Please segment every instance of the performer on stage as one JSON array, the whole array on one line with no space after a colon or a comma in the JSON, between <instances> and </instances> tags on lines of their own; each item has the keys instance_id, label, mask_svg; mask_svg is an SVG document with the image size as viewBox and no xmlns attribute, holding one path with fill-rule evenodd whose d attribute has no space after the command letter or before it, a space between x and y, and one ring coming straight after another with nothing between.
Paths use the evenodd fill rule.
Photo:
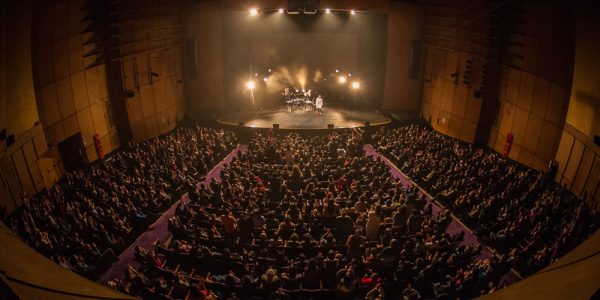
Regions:
<instances>
[{"instance_id":1,"label":"performer on stage","mask_svg":"<svg viewBox=\"0 0 600 300\"><path fill-rule=\"evenodd\" d=\"M323 100L320 94L315 100L316 107L318 111L319 116L320 115L322 114L321 110L323 105Z\"/></svg>"},{"instance_id":2,"label":"performer on stage","mask_svg":"<svg viewBox=\"0 0 600 300\"><path fill-rule=\"evenodd\" d=\"M291 113L291 108L290 104L291 98L291 94L289 90L289 88L285 88L283 95L287 105L287 112L290 113Z\"/></svg>"}]
</instances>

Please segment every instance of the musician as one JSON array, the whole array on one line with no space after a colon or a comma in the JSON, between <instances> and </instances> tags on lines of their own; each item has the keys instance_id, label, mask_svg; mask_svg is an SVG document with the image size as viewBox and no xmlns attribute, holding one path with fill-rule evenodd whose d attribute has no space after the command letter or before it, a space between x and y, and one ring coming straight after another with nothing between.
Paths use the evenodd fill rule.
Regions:
<instances>
[{"instance_id":1,"label":"musician","mask_svg":"<svg viewBox=\"0 0 600 300\"><path fill-rule=\"evenodd\" d=\"M284 91L284 98L287 104L287 112L290 113L291 113L291 106L289 104L291 100L291 94L289 90L289 88L285 88Z\"/></svg>"},{"instance_id":2,"label":"musician","mask_svg":"<svg viewBox=\"0 0 600 300\"><path fill-rule=\"evenodd\" d=\"M323 105L323 100L321 96L322 95L318 95L318 96L315 100L316 107L319 115L323 114L321 110Z\"/></svg>"}]
</instances>

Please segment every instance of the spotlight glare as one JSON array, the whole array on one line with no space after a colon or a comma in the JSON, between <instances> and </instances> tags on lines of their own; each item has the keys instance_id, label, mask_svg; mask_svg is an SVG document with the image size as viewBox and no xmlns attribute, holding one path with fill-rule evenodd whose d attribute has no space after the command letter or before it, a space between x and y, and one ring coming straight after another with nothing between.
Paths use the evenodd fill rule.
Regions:
<instances>
[{"instance_id":1,"label":"spotlight glare","mask_svg":"<svg viewBox=\"0 0 600 300\"><path fill-rule=\"evenodd\" d=\"M273 70L269 69L268 68L268 72L271 72Z\"/></svg>"},{"instance_id":2,"label":"spotlight glare","mask_svg":"<svg viewBox=\"0 0 600 300\"><path fill-rule=\"evenodd\" d=\"M358 82L354 82L352 85L352 86L354 89L358 89L360 86Z\"/></svg>"},{"instance_id":3,"label":"spotlight glare","mask_svg":"<svg viewBox=\"0 0 600 300\"><path fill-rule=\"evenodd\" d=\"M326 11L326 13L330 13L331 12L329 8L327 8Z\"/></svg>"},{"instance_id":4,"label":"spotlight glare","mask_svg":"<svg viewBox=\"0 0 600 300\"><path fill-rule=\"evenodd\" d=\"M294 91L299 92L299 90L297 89Z\"/></svg>"},{"instance_id":5,"label":"spotlight glare","mask_svg":"<svg viewBox=\"0 0 600 300\"><path fill-rule=\"evenodd\" d=\"M279 13L283 13L284 10L281 8L279 9Z\"/></svg>"},{"instance_id":6,"label":"spotlight glare","mask_svg":"<svg viewBox=\"0 0 600 300\"><path fill-rule=\"evenodd\" d=\"M250 89L253 89L255 86L255 84L251 81L247 83L247 87Z\"/></svg>"},{"instance_id":7,"label":"spotlight glare","mask_svg":"<svg viewBox=\"0 0 600 300\"><path fill-rule=\"evenodd\" d=\"M335 72L338 73L339 71L337 68Z\"/></svg>"},{"instance_id":8,"label":"spotlight glare","mask_svg":"<svg viewBox=\"0 0 600 300\"><path fill-rule=\"evenodd\" d=\"M257 72L256 74L255 72L255 77L258 76Z\"/></svg>"},{"instance_id":9,"label":"spotlight glare","mask_svg":"<svg viewBox=\"0 0 600 300\"><path fill-rule=\"evenodd\" d=\"M303 94L305 91L305 89L302 89Z\"/></svg>"},{"instance_id":10,"label":"spotlight glare","mask_svg":"<svg viewBox=\"0 0 600 300\"><path fill-rule=\"evenodd\" d=\"M343 76L341 76L340 78L339 76L339 81L340 83L344 83L346 80L347 79Z\"/></svg>"},{"instance_id":11,"label":"spotlight glare","mask_svg":"<svg viewBox=\"0 0 600 300\"><path fill-rule=\"evenodd\" d=\"M257 9L256 8L252 8L250 11L250 14L253 15L257 15Z\"/></svg>"},{"instance_id":12,"label":"spotlight glare","mask_svg":"<svg viewBox=\"0 0 600 300\"><path fill-rule=\"evenodd\" d=\"M267 82L268 80L267 76L266 78L265 76L264 81Z\"/></svg>"},{"instance_id":13,"label":"spotlight glare","mask_svg":"<svg viewBox=\"0 0 600 300\"><path fill-rule=\"evenodd\" d=\"M348 76L351 77L352 76L349 72Z\"/></svg>"},{"instance_id":14,"label":"spotlight glare","mask_svg":"<svg viewBox=\"0 0 600 300\"><path fill-rule=\"evenodd\" d=\"M356 14L355 10L351 10L351 14L354 15Z\"/></svg>"}]
</instances>

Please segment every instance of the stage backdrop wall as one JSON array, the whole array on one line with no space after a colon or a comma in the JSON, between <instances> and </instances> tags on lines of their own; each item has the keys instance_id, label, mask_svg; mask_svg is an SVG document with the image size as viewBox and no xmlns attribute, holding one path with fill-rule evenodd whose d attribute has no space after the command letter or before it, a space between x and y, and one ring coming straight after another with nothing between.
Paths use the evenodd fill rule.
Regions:
<instances>
[{"instance_id":1,"label":"stage backdrop wall","mask_svg":"<svg viewBox=\"0 0 600 300\"><path fill-rule=\"evenodd\" d=\"M245 85L250 79L257 85L254 90L255 108L268 107L283 100L281 93L284 87L312 89L316 86L324 96L326 103L339 103L350 106L354 104L354 96L349 84L358 80L361 86L356 95L357 106L372 107L380 107L382 102L386 59L385 53L387 46L387 15L381 14L360 13L352 16L347 12L326 14L319 12L315 15L291 15L260 11L259 16L250 16L246 10L242 12L227 12L222 14L222 48L224 95L227 106L238 109L249 109L252 105L252 95ZM343 85L337 83L337 77L345 75L348 81ZM264 82L266 76L268 81Z\"/></svg>"}]
</instances>

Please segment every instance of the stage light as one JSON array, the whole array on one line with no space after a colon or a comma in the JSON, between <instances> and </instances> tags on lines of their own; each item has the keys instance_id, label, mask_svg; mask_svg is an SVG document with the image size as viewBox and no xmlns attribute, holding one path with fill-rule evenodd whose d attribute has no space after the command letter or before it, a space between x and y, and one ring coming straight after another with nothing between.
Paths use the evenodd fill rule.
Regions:
<instances>
[{"instance_id":1,"label":"stage light","mask_svg":"<svg viewBox=\"0 0 600 300\"><path fill-rule=\"evenodd\" d=\"M358 82L354 82L352 85L352 86L354 89L358 89L360 86Z\"/></svg>"},{"instance_id":2,"label":"stage light","mask_svg":"<svg viewBox=\"0 0 600 300\"><path fill-rule=\"evenodd\" d=\"M269 69L268 68L268 72L271 72L273 70Z\"/></svg>"},{"instance_id":3,"label":"stage light","mask_svg":"<svg viewBox=\"0 0 600 300\"><path fill-rule=\"evenodd\" d=\"M264 81L267 82L268 80L267 76L266 78L265 76Z\"/></svg>"},{"instance_id":4,"label":"stage light","mask_svg":"<svg viewBox=\"0 0 600 300\"><path fill-rule=\"evenodd\" d=\"M340 83L344 83L346 80L347 79L343 76L341 76L340 78L339 76L339 81Z\"/></svg>"},{"instance_id":5,"label":"stage light","mask_svg":"<svg viewBox=\"0 0 600 300\"><path fill-rule=\"evenodd\" d=\"M256 8L252 8L250 11L250 14L253 15L257 15L257 9Z\"/></svg>"},{"instance_id":6,"label":"stage light","mask_svg":"<svg viewBox=\"0 0 600 300\"><path fill-rule=\"evenodd\" d=\"M256 86L255 85L254 83L250 81L250 82L247 83L247 87L250 89L252 89Z\"/></svg>"},{"instance_id":7,"label":"stage light","mask_svg":"<svg viewBox=\"0 0 600 300\"><path fill-rule=\"evenodd\" d=\"M337 68L335 72L338 73L339 71Z\"/></svg>"},{"instance_id":8,"label":"stage light","mask_svg":"<svg viewBox=\"0 0 600 300\"><path fill-rule=\"evenodd\" d=\"M255 73L255 77L259 76L257 75L259 74Z\"/></svg>"},{"instance_id":9,"label":"stage light","mask_svg":"<svg viewBox=\"0 0 600 300\"><path fill-rule=\"evenodd\" d=\"M349 72L348 76L351 77L352 76Z\"/></svg>"},{"instance_id":10,"label":"stage light","mask_svg":"<svg viewBox=\"0 0 600 300\"><path fill-rule=\"evenodd\" d=\"M295 91L296 93L300 91L298 90L297 88Z\"/></svg>"},{"instance_id":11,"label":"stage light","mask_svg":"<svg viewBox=\"0 0 600 300\"><path fill-rule=\"evenodd\" d=\"M302 89L303 94L305 91L305 89Z\"/></svg>"},{"instance_id":12,"label":"stage light","mask_svg":"<svg viewBox=\"0 0 600 300\"><path fill-rule=\"evenodd\" d=\"M284 10L281 8L279 9L279 13L283 13Z\"/></svg>"},{"instance_id":13,"label":"stage light","mask_svg":"<svg viewBox=\"0 0 600 300\"><path fill-rule=\"evenodd\" d=\"M329 13L331 12L329 8L327 8L326 11L326 13L330 14Z\"/></svg>"},{"instance_id":14,"label":"stage light","mask_svg":"<svg viewBox=\"0 0 600 300\"><path fill-rule=\"evenodd\" d=\"M351 10L351 14L354 15L356 14L355 10Z\"/></svg>"}]
</instances>

